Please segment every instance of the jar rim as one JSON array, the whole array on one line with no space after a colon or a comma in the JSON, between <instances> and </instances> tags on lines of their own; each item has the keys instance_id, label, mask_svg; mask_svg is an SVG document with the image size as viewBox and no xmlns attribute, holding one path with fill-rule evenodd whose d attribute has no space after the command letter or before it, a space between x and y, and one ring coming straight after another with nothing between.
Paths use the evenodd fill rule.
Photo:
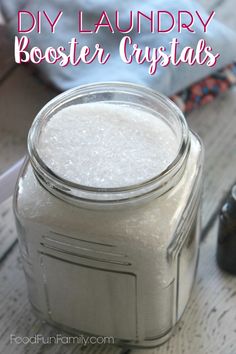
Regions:
<instances>
[{"instance_id":1,"label":"jar rim","mask_svg":"<svg viewBox=\"0 0 236 354\"><path fill-rule=\"evenodd\" d=\"M183 114L176 104L164 95L145 86L126 82L99 82L80 86L66 91L58 95L47 103L37 114L29 131L27 144L30 161L36 176L43 185L45 187L58 196L61 193L64 198L69 197L86 201L99 202L116 202L133 199L139 196L150 194L150 192L159 190L159 195L166 191L166 185L168 180L182 171L187 159L189 153L190 145L189 131L187 123ZM175 158L167 167L167 168L157 175L140 183L121 187L96 187L83 185L72 181L67 180L57 174L51 169L47 165L38 154L37 149L36 142L40 132L42 121L48 117L51 111L64 105L69 102L79 97L100 93L117 92L135 94L145 96L153 99L161 103L172 112L181 128L181 138L178 151ZM122 193L126 194L131 192L130 196L126 195L121 198ZM75 193L76 190L81 192L79 197L79 193ZM96 193L96 199L92 198Z\"/></svg>"}]
</instances>

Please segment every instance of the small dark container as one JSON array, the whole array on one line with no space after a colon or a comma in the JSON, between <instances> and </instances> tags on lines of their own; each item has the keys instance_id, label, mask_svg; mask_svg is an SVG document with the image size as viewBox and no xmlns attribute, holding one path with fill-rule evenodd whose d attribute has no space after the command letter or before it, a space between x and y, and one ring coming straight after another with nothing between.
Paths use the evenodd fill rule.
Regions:
<instances>
[{"instance_id":1,"label":"small dark container","mask_svg":"<svg viewBox=\"0 0 236 354\"><path fill-rule=\"evenodd\" d=\"M219 230L218 234L217 253L217 260L219 267L228 272L236 275L236 185L234 185L230 193L230 194L222 208L220 213Z\"/></svg>"}]
</instances>

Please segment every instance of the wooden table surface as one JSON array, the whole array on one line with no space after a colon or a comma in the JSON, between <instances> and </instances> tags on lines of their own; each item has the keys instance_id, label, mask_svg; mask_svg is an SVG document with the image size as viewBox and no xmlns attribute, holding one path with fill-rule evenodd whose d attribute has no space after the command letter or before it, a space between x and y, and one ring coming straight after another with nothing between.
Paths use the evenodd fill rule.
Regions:
<instances>
[{"instance_id":1,"label":"wooden table surface","mask_svg":"<svg viewBox=\"0 0 236 354\"><path fill-rule=\"evenodd\" d=\"M236 181L236 89L232 89L209 105L194 112L187 118L191 128L201 136L205 145L206 154L205 167L205 178L203 198L202 217L203 227L199 266L196 281L190 301L182 319L176 327L173 336L167 343L156 349L150 350L131 350L132 354L142 354L146 353L155 354L190 354L236 354L236 278L221 271L216 265L215 258L218 215L219 208L229 189ZM47 353L53 354L92 353L102 353L119 354L125 352L117 347L98 345L91 345L86 347L70 344L65 345L41 344L10 344L10 334L29 337L39 333L45 337L52 336L57 333L55 329L39 321L32 312L27 296L26 285L21 260L19 256L11 205L11 200L7 200L0 207L0 353L6 354ZM0 173L24 154L26 134L35 114L43 104L56 94L54 90L46 87L23 66L15 66L11 58L11 48L8 42L1 41L0 60L1 67L0 80ZM208 7L216 9L218 18L236 30L236 24L234 6L234 0L219 1L215 0L208 3ZM3 38L4 27L0 27L0 38ZM1 54L3 46L8 56Z\"/></svg>"}]
</instances>

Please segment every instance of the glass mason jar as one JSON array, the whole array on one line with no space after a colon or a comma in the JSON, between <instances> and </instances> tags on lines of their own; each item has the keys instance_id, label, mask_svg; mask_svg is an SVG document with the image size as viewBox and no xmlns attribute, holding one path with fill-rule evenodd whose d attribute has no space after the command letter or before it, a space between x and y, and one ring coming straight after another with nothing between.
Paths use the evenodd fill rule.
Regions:
<instances>
[{"instance_id":1,"label":"glass mason jar","mask_svg":"<svg viewBox=\"0 0 236 354\"><path fill-rule=\"evenodd\" d=\"M28 138L28 151L29 155L21 172L15 193L14 206L20 246L28 288L30 302L38 315L43 319L57 327L72 333L82 333L95 336L112 336L118 345L144 347L155 347L168 339L174 326L181 316L189 299L195 275L198 257L200 228L199 209L202 179L203 147L198 137L190 131L182 113L170 100L162 95L143 87L125 83L105 83L84 86L70 90L58 96L48 103L38 114L30 130ZM58 176L40 159L37 150L42 129L56 112L70 105L87 103L90 102L111 102L118 105L124 104L153 112L153 120L157 113L175 132L178 142L178 154L165 171L150 180L140 184L118 188L95 188L73 183Z\"/></svg>"}]
</instances>

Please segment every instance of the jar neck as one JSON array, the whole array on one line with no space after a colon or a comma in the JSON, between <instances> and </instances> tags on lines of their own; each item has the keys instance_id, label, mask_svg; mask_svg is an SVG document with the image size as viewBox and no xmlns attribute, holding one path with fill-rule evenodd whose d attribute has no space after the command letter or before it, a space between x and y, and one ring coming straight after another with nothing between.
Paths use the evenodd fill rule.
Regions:
<instances>
[{"instance_id":1,"label":"jar neck","mask_svg":"<svg viewBox=\"0 0 236 354\"><path fill-rule=\"evenodd\" d=\"M108 205L129 204L147 200L161 196L175 186L181 178L185 169L190 149L190 142L189 129L181 111L168 99L162 95L143 87L131 84L119 83L108 83L106 84L97 84L82 86L79 88L70 90L58 96L47 104L39 113L35 119L28 136L28 149L31 163L34 172L40 184L55 196L70 203L78 205ZM116 188L98 188L81 185L66 180L55 174L41 159L38 154L37 149L39 138L41 131L49 119L58 111L68 105L88 102L89 98L90 102L101 101L113 101L128 104L137 104L150 107L153 110L162 110L162 116L171 116L172 122L166 122L175 125L179 135L179 146L177 155L175 159L163 172L151 179L142 183L134 185Z\"/></svg>"}]
</instances>

